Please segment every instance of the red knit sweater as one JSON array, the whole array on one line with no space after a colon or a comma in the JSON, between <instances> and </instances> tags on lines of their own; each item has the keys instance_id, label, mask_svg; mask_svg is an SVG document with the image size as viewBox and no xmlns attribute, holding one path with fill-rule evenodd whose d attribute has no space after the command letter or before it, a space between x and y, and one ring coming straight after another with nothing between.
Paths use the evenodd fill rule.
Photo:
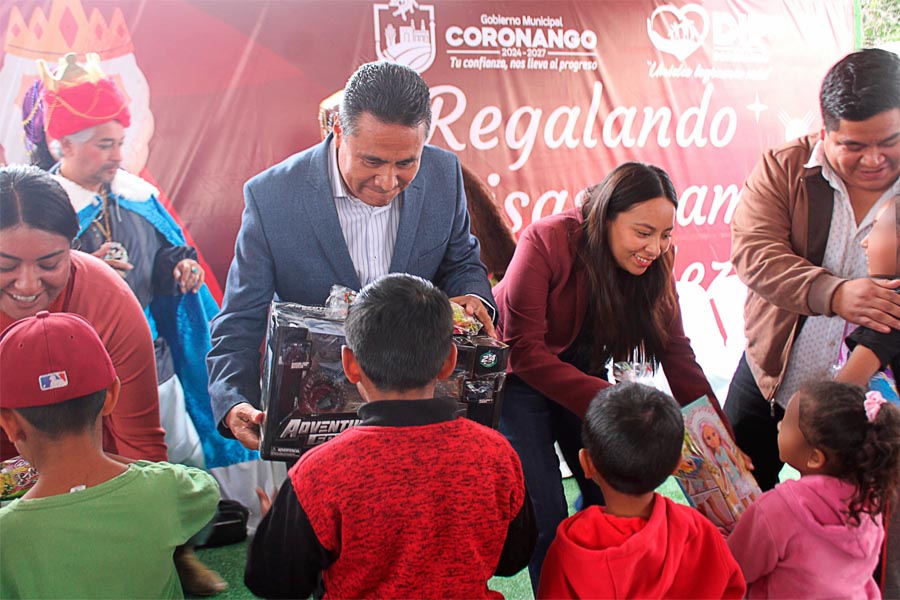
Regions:
<instances>
[{"instance_id":1,"label":"red knit sweater","mask_svg":"<svg viewBox=\"0 0 900 600\"><path fill-rule=\"evenodd\" d=\"M245 581L253 592L268 597L306 597L320 569L327 598L478 598L503 597L487 588L487 580L495 574L510 575L525 567L534 545L535 534L519 459L507 441L499 433L463 418L455 418L456 402L433 398L429 400L372 402L359 409L364 422L301 457L289 473L292 486L284 485L268 517L262 522L250 550Z\"/></svg>"}]
</instances>

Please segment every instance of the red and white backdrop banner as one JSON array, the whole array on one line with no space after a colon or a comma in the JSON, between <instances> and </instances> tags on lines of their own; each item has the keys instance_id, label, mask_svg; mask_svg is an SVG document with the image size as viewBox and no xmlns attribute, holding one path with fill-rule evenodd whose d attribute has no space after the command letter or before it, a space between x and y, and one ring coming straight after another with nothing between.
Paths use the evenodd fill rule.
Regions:
<instances>
[{"instance_id":1,"label":"red and white backdrop banner","mask_svg":"<svg viewBox=\"0 0 900 600\"><path fill-rule=\"evenodd\" d=\"M382 58L416 67L432 88L434 116L430 142L451 150L488 183L516 235L535 219L575 206L581 191L624 160L655 163L670 172L679 192L676 272L687 324L701 360L713 380L728 378L743 346L741 309L744 291L729 265L729 225L742 183L764 149L820 128L818 87L829 66L854 48L853 0L713 0L691 3L641 0L505 1L329 0L236 2L225 0L5 0L0 9L3 61L0 71L0 161L27 162L21 132L21 98L36 77L35 58L54 60L66 52L99 52L106 72L120 81L130 98L134 120L128 132L126 167L156 183L211 271L213 292L220 297L240 220L244 180L320 139L317 110L323 100L340 89L358 64Z\"/></svg>"}]
</instances>

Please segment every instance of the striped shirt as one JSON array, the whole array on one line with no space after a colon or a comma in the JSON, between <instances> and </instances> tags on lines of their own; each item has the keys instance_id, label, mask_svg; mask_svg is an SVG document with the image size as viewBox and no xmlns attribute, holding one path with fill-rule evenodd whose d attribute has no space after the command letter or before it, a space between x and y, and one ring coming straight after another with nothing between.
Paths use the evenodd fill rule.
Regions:
<instances>
[{"instance_id":1,"label":"striped shirt","mask_svg":"<svg viewBox=\"0 0 900 600\"><path fill-rule=\"evenodd\" d=\"M875 203L858 226L843 180L833 171L826 159L823 145L821 141L815 146L806 168L821 166L823 175L834 191L833 209L826 249L822 266L836 276L849 280L867 277L868 273L865 251L859 244L870 231L874 223L874 217L883 205L900 192L900 180L896 181ZM809 379L824 377L832 366L839 366L847 356L842 341L857 326L836 315L830 316L810 316L804 324L796 341L792 347L783 381L776 393L775 400L780 406L785 407L793 394Z\"/></svg>"},{"instance_id":2,"label":"striped shirt","mask_svg":"<svg viewBox=\"0 0 900 600\"><path fill-rule=\"evenodd\" d=\"M402 193L386 206L371 206L353 196L345 184L338 168L337 149L333 140L328 148L328 168L332 191L342 232L353 264L362 287L389 272L398 230L402 202L403 198Z\"/></svg>"},{"instance_id":3,"label":"striped shirt","mask_svg":"<svg viewBox=\"0 0 900 600\"><path fill-rule=\"evenodd\" d=\"M363 287L389 272L398 231L403 197L402 192L389 205L382 207L374 207L353 196L344 182L339 170L337 158L337 149L332 139L328 149L328 172L338 217L347 248L356 272ZM465 294L478 298L485 307L491 319L495 319L496 311L492 304L477 294Z\"/></svg>"}]
</instances>

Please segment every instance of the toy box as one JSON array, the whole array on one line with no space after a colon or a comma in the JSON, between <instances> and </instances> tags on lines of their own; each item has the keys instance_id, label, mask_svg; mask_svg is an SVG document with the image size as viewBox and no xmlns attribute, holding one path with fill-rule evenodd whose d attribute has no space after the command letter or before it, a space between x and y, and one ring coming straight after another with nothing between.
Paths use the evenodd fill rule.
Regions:
<instances>
[{"instance_id":1,"label":"toy box","mask_svg":"<svg viewBox=\"0 0 900 600\"><path fill-rule=\"evenodd\" d=\"M262 376L262 409L267 415L261 431L260 453L264 459L293 461L310 449L322 444L360 422L357 411L364 401L354 385L347 380L341 364L341 348L345 340L343 320L328 309L274 301L270 308ZM452 375L438 384L434 395L455 398L459 403L459 414L492 428L498 428L508 355L508 346L489 337L457 335L454 340L458 350L457 367Z\"/></svg>"},{"instance_id":2,"label":"toy box","mask_svg":"<svg viewBox=\"0 0 900 600\"><path fill-rule=\"evenodd\" d=\"M326 309L289 303L273 302L270 308L262 376L262 409L266 414L266 420L261 430L260 456L267 459L294 460L307 450L325 442L359 422L355 411L364 403L355 387L345 377L341 363L341 347L344 341L343 322L325 319Z\"/></svg>"},{"instance_id":3,"label":"toy box","mask_svg":"<svg viewBox=\"0 0 900 600\"><path fill-rule=\"evenodd\" d=\"M454 374L463 381L459 394L455 396L465 408L465 417L494 429L499 428L499 423L509 350L508 345L486 336L459 336L454 336L454 342L457 347L457 366Z\"/></svg>"}]
</instances>

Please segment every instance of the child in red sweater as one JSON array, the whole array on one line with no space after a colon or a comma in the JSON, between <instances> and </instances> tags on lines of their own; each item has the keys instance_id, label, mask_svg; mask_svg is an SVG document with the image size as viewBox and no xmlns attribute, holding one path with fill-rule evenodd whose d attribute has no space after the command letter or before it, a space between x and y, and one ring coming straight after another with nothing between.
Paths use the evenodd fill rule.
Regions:
<instances>
[{"instance_id":1,"label":"child in red sweater","mask_svg":"<svg viewBox=\"0 0 900 600\"><path fill-rule=\"evenodd\" d=\"M584 447L578 455L586 475L599 485L606 500L606 507L592 506L562 522L546 557L541 575L538 598L741 598L745 591L744 579L722 536L712 524L696 510L675 503L653 491L676 469L680 459L684 432L683 417L676 402L664 393L642 384L624 383L600 391L590 405L582 429Z\"/></svg>"},{"instance_id":2,"label":"child in red sweater","mask_svg":"<svg viewBox=\"0 0 900 600\"><path fill-rule=\"evenodd\" d=\"M358 410L361 423L300 457L260 525L248 552L245 582L252 592L266 598L308 598L321 577L326 598L503 598L486 586L491 575L511 576L527 566L537 536L519 459L502 434L464 418L457 418L458 403L450 398L433 398L436 380L449 376L456 363L451 306L445 294L425 280L405 274L388 274L362 289L349 310L342 359L347 380L355 383L366 403Z\"/></svg>"}]
</instances>

